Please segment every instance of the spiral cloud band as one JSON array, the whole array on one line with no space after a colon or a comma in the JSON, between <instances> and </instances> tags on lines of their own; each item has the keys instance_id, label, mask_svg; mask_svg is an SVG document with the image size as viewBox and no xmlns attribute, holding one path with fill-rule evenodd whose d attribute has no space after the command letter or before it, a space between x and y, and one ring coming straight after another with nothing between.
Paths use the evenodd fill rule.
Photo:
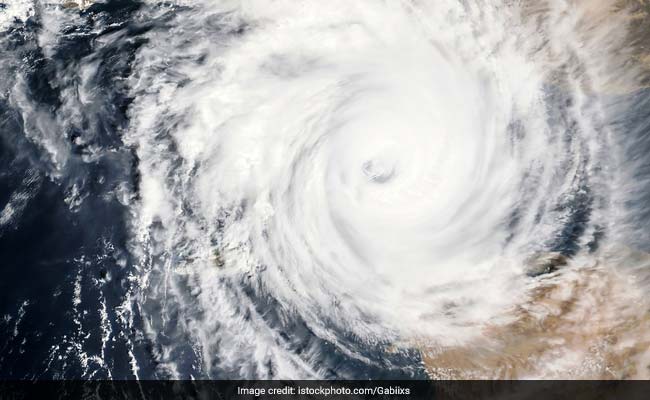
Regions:
<instances>
[{"instance_id":1,"label":"spiral cloud band","mask_svg":"<svg viewBox=\"0 0 650 400\"><path fill-rule=\"evenodd\" d=\"M365 357L343 337L352 337L362 343L414 343L426 341L454 346L481 334L481 325L509 318L504 313L525 299L530 280L525 261L545 253L584 257L597 243L615 213L611 172L616 161L602 93L612 62L581 35L587 11L569 3L553 2L544 22L534 24L536 12L517 2L449 2L332 1L226 2L221 10L203 3L191 5L201 10L180 13L169 32L160 33L142 54L134 88L138 100L133 112L136 123L128 135L140 156L143 191L138 226L160 280L170 280L168 268L185 267L205 319L188 323L202 338L206 358L218 356L239 366L238 350L258 355L258 365L240 367L253 377L269 362L291 377L298 370L317 375L323 373L309 360L317 354L298 357L286 349L291 345L265 322L264 314L242 318L242 284L259 296L269 296L285 318L300 317L313 333L352 357ZM202 331L226 324L238 346L226 352ZM616 27L600 26L598 35L609 35L609 44L616 45ZM267 338L263 342L246 337L254 331Z\"/></svg>"}]
</instances>

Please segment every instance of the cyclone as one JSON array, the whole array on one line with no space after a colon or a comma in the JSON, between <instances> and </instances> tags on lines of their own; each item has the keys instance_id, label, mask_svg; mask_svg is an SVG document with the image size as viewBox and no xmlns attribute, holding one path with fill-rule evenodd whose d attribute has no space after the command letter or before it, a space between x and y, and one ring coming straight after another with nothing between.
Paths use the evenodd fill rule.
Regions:
<instances>
[{"instance_id":1,"label":"cyclone","mask_svg":"<svg viewBox=\"0 0 650 400\"><path fill-rule=\"evenodd\" d=\"M36 145L38 171L24 179L0 216L0 225L23 213L26 189L51 183L62 188L69 211L82 216L85 202L110 203L121 225L100 232L103 256L75 258L73 305L83 307L86 290L98 294L103 339L98 350L83 339L83 315L67 355L83 359L81 376L192 378L626 378L647 376L648 304L647 166L648 96L643 60L634 43L641 7L617 1L457 1L178 0L170 2L88 2L58 7L19 2L3 9L16 15L0 19L3 30L27 18L55 21L36 36L45 58L55 58L70 35L95 35L71 66L60 60L50 78L66 100L48 108L37 96L24 69L16 83L6 85L8 107L20 112L25 140ZM102 174L105 193L95 187L91 164L114 172ZM94 278L93 266L107 259L111 262ZM110 217L101 217L98 224L117 226ZM110 345L112 337L124 342L119 349ZM120 358L125 371L112 370Z\"/></svg>"}]
</instances>

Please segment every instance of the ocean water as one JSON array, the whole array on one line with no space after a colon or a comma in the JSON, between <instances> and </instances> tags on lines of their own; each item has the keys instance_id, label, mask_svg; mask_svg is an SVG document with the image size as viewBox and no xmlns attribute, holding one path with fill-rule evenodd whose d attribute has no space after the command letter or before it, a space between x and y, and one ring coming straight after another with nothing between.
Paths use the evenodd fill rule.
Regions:
<instances>
[{"instance_id":1,"label":"ocean water","mask_svg":"<svg viewBox=\"0 0 650 400\"><path fill-rule=\"evenodd\" d=\"M637 22L648 11L632 1L611 12L615 2L568 1L292 1L124 0L73 2L19 0L0 5L0 378L195 379L256 378L267 379L468 378L634 378L648 375L650 246L650 95Z\"/></svg>"}]
</instances>

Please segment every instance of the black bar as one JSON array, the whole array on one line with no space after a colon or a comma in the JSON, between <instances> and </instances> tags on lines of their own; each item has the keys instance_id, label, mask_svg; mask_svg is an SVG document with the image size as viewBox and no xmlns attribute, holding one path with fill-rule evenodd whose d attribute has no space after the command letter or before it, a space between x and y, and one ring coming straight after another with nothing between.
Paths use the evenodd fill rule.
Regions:
<instances>
[{"instance_id":1,"label":"black bar","mask_svg":"<svg viewBox=\"0 0 650 400\"><path fill-rule=\"evenodd\" d=\"M0 400L43 399L100 399L104 400L123 399L162 400L173 399L220 400L228 399L245 400L275 399L279 400L300 399L480 399L634 399L644 400L650 399L650 381L412 381L269 381L253 380L241 381L232 380L228 381L0 381Z\"/></svg>"}]
</instances>

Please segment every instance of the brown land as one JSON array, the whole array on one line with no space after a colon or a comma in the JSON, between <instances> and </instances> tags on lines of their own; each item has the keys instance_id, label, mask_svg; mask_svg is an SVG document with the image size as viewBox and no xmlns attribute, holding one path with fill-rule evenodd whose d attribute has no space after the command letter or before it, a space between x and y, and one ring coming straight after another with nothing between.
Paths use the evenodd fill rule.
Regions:
<instances>
[{"instance_id":1,"label":"brown land","mask_svg":"<svg viewBox=\"0 0 650 400\"><path fill-rule=\"evenodd\" d=\"M567 273L564 277L552 279L532 291L530 299L510 312L515 321L504 325L483 326L481 338L463 346L448 348L425 346L422 351L425 366L433 379L511 379L531 378L598 379L650 379L650 306L630 292L630 283L626 277L601 266L595 266Z\"/></svg>"},{"instance_id":2,"label":"brown land","mask_svg":"<svg viewBox=\"0 0 650 400\"><path fill-rule=\"evenodd\" d=\"M523 0L522 13L523 22L537 27L536 31L543 35L554 28L569 13L579 17L573 30L580 41L582 46L592 54L607 55L607 82L602 82L599 87L589 87L588 89L604 93L619 94L629 93L643 87L650 87L650 0L568 0L569 8L561 10L554 9L548 0ZM569 55L564 49L545 49L548 59L556 62L559 69L568 69L567 63ZM550 77L562 84L564 79L561 75ZM593 82L584 82L588 86Z\"/></svg>"}]
</instances>

